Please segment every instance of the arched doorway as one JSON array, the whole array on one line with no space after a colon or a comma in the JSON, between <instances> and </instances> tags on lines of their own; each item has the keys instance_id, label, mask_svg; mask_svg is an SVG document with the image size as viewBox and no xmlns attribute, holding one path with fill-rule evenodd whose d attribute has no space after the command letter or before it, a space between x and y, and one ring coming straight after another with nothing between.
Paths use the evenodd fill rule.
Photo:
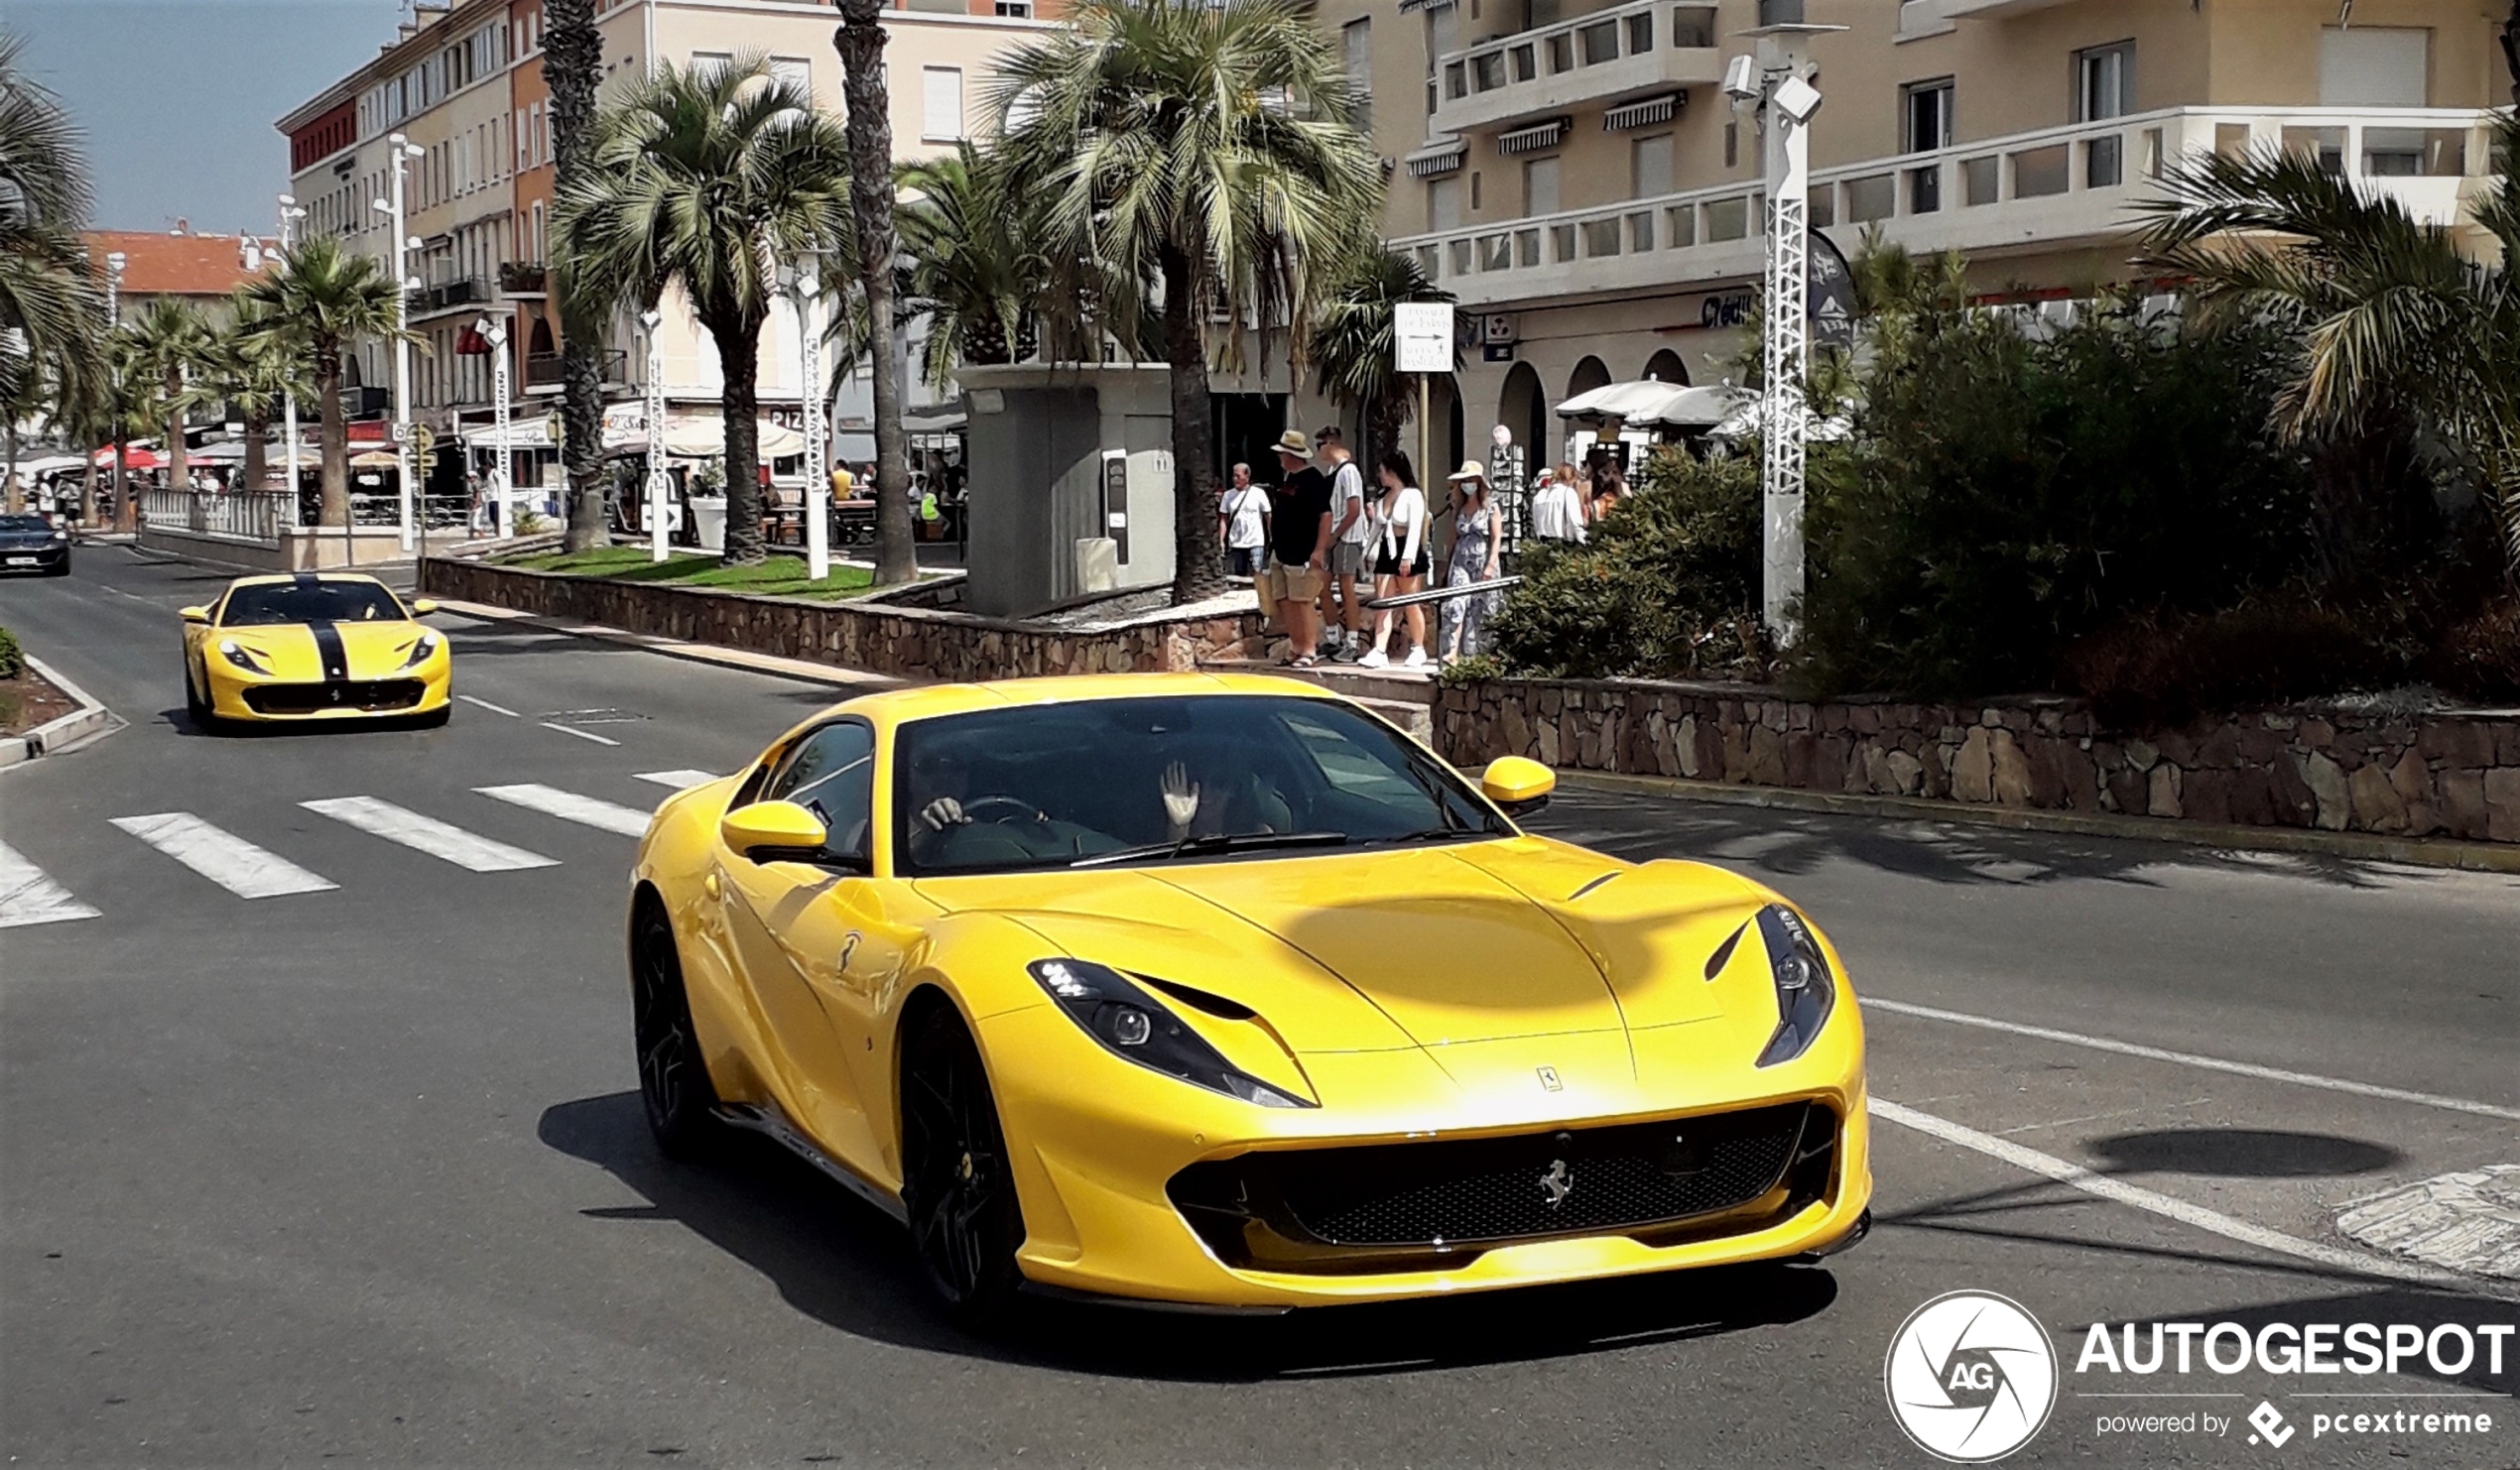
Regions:
<instances>
[{"instance_id":1,"label":"arched doorway","mask_svg":"<svg viewBox=\"0 0 2520 1470\"><path fill-rule=\"evenodd\" d=\"M1662 383L1687 386L1691 381L1683 359L1673 349L1660 349L1649 359L1644 372L1645 377Z\"/></svg>"},{"instance_id":2,"label":"arched doorway","mask_svg":"<svg viewBox=\"0 0 2520 1470\"><path fill-rule=\"evenodd\" d=\"M1527 362L1518 362L1508 373L1499 400L1498 422L1514 432L1516 442L1524 449L1526 466L1536 469L1554 459L1549 409L1538 372Z\"/></svg>"},{"instance_id":3,"label":"arched doorway","mask_svg":"<svg viewBox=\"0 0 2520 1470\"><path fill-rule=\"evenodd\" d=\"M531 356L551 356L556 350L553 334L548 319L536 315L530 335L528 351Z\"/></svg>"},{"instance_id":4,"label":"arched doorway","mask_svg":"<svg viewBox=\"0 0 2520 1470\"><path fill-rule=\"evenodd\" d=\"M1607 367L1597 356L1585 356L1576 365L1570 379L1567 397L1571 398L1609 384L1613 380Z\"/></svg>"}]
</instances>

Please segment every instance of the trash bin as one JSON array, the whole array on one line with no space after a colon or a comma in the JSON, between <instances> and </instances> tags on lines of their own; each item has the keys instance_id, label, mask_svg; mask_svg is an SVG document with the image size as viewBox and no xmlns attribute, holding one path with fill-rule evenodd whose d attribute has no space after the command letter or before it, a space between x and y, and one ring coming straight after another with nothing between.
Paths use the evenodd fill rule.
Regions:
<instances>
[{"instance_id":1,"label":"trash bin","mask_svg":"<svg viewBox=\"0 0 2520 1470\"><path fill-rule=\"evenodd\" d=\"M689 497L699 550L714 552L723 552L728 501L724 496L694 496Z\"/></svg>"}]
</instances>

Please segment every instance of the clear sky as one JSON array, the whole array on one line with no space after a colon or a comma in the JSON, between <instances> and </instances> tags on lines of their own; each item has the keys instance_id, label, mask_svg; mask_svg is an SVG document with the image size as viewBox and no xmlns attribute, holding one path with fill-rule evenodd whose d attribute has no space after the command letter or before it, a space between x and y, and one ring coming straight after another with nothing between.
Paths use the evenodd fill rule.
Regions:
<instances>
[{"instance_id":1,"label":"clear sky","mask_svg":"<svg viewBox=\"0 0 2520 1470\"><path fill-rule=\"evenodd\" d=\"M199 232L271 231L277 194L289 184L286 141L273 127L275 120L374 54L394 33L401 0L0 0L0 29L25 39L24 66L62 96L85 133L97 199L96 224L107 228L168 229L183 217Z\"/></svg>"}]
</instances>

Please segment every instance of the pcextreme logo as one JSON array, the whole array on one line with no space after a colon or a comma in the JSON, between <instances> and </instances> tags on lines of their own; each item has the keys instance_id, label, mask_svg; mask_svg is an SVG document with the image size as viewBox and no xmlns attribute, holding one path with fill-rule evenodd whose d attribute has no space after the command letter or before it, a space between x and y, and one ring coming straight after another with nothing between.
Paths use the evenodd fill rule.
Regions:
<instances>
[{"instance_id":1,"label":"pcextreme logo","mask_svg":"<svg viewBox=\"0 0 2520 1470\"><path fill-rule=\"evenodd\" d=\"M1893 1416L1913 1442L1938 1458L1957 1463L1981 1463L2001 1459L2027 1444L2045 1425L2058 1398L2059 1364L2048 1331L2023 1307L2003 1295L1961 1289L1933 1298L1913 1312L1895 1333L1884 1366L1885 1391Z\"/></svg>"}]
</instances>

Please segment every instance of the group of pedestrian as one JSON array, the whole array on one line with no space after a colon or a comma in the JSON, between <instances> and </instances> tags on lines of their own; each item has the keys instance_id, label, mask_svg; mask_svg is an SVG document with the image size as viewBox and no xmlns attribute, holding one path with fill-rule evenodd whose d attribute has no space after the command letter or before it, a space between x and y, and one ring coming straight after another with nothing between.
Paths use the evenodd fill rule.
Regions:
<instances>
[{"instance_id":1,"label":"group of pedestrian","mask_svg":"<svg viewBox=\"0 0 2520 1470\"><path fill-rule=\"evenodd\" d=\"M1616 456L1596 447L1582 472L1573 462L1561 461L1554 466L1546 480L1534 489L1531 505L1532 534L1541 541L1575 545L1587 541L1589 531L1632 495L1623 468Z\"/></svg>"}]
</instances>

